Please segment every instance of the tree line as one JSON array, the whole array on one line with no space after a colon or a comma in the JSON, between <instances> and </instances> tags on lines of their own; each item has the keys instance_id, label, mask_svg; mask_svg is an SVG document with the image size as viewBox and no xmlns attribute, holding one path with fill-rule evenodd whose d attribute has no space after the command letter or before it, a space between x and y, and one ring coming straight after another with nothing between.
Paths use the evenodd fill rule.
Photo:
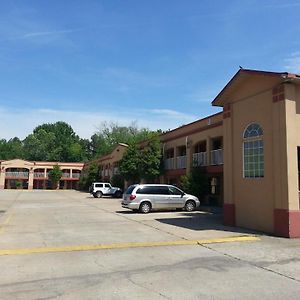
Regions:
<instances>
[{"instance_id":1,"label":"tree line","mask_svg":"<svg viewBox=\"0 0 300 300\"><path fill-rule=\"evenodd\" d=\"M8 160L18 158L33 161L82 162L94 159L110 153L118 143L125 143L127 144L138 143L149 138L154 133L146 128L139 128L134 122L129 126L120 126L116 123L112 123L105 122L101 124L99 129L88 139L80 138L74 131L70 125L61 121L54 123L46 123L38 126L23 140L17 137L12 138L8 140L4 139L0 139L0 160Z\"/></svg>"}]
</instances>

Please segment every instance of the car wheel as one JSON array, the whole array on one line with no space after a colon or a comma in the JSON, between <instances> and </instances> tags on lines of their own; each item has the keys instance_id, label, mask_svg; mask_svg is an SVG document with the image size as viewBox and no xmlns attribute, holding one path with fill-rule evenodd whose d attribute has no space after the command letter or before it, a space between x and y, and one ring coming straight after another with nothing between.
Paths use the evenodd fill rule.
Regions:
<instances>
[{"instance_id":1,"label":"car wheel","mask_svg":"<svg viewBox=\"0 0 300 300\"><path fill-rule=\"evenodd\" d=\"M101 191L97 191L95 195L96 195L96 198L101 198L103 195Z\"/></svg>"},{"instance_id":2,"label":"car wheel","mask_svg":"<svg viewBox=\"0 0 300 300\"><path fill-rule=\"evenodd\" d=\"M189 212L191 212L195 210L196 206L195 202L190 200L191 201L187 201L185 205L185 210Z\"/></svg>"},{"instance_id":3,"label":"car wheel","mask_svg":"<svg viewBox=\"0 0 300 300\"><path fill-rule=\"evenodd\" d=\"M144 202L140 205L139 210L140 212L145 214L150 212L151 208L151 204L148 202Z\"/></svg>"}]
</instances>

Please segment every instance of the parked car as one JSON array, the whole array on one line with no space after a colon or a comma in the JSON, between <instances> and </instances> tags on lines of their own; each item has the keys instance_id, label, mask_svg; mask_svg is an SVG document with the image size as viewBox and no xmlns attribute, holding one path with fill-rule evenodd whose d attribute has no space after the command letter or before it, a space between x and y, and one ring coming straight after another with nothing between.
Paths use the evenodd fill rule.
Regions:
<instances>
[{"instance_id":1,"label":"parked car","mask_svg":"<svg viewBox=\"0 0 300 300\"><path fill-rule=\"evenodd\" d=\"M138 184L129 186L125 193L123 195L122 203L122 207L127 208L133 210L138 210L142 213L148 213L152 210L167 209L184 209L187 211L193 211L200 206L200 202L198 198L192 195L187 194L175 186L163 184Z\"/></svg>"},{"instance_id":2,"label":"parked car","mask_svg":"<svg viewBox=\"0 0 300 300\"><path fill-rule=\"evenodd\" d=\"M100 198L103 196L111 196L119 198L122 196L122 191L120 188L116 187L112 187L110 183L100 182L93 182L89 189L90 194L91 194L96 198Z\"/></svg>"}]
</instances>

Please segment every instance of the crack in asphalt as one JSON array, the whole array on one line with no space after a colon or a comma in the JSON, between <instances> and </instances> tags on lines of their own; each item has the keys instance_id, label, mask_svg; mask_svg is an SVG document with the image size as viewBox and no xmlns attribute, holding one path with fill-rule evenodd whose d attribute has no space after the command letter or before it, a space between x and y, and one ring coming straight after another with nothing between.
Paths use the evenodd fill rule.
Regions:
<instances>
[{"instance_id":1,"label":"crack in asphalt","mask_svg":"<svg viewBox=\"0 0 300 300\"><path fill-rule=\"evenodd\" d=\"M267 267L268 266L274 264L285 264L291 261L300 261L300 259L293 259L287 260L277 261L273 263L261 262L256 263L230 254L224 252L219 250L217 250L208 245L201 244L197 244L207 249L215 252L229 258L242 262L254 267L280 276L294 281L300 283L300 280L294 277L284 274L280 272ZM266 264L266 266L263 265Z\"/></svg>"}]
</instances>

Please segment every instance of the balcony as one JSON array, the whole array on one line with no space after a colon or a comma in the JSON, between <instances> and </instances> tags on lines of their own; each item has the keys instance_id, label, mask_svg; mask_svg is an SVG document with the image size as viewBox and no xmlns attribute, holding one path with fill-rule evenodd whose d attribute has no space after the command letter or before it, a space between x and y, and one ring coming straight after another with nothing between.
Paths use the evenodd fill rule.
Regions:
<instances>
[{"instance_id":1,"label":"balcony","mask_svg":"<svg viewBox=\"0 0 300 300\"><path fill-rule=\"evenodd\" d=\"M207 166L207 153L205 152L200 152L198 153L194 153L193 156L193 165L194 167L203 166Z\"/></svg>"},{"instance_id":2,"label":"balcony","mask_svg":"<svg viewBox=\"0 0 300 300\"><path fill-rule=\"evenodd\" d=\"M73 173L72 176L73 179L79 179L81 174L79 173Z\"/></svg>"},{"instance_id":3,"label":"balcony","mask_svg":"<svg viewBox=\"0 0 300 300\"><path fill-rule=\"evenodd\" d=\"M22 172L15 171L11 172L6 172L5 175L6 177L15 178L29 178L29 172Z\"/></svg>"},{"instance_id":4,"label":"balcony","mask_svg":"<svg viewBox=\"0 0 300 300\"><path fill-rule=\"evenodd\" d=\"M180 156L176 157L176 168L179 169L184 169L186 168L186 164L187 158L186 160L186 155L182 156Z\"/></svg>"},{"instance_id":5,"label":"balcony","mask_svg":"<svg viewBox=\"0 0 300 300\"><path fill-rule=\"evenodd\" d=\"M62 178L70 178L70 173L63 173L62 176Z\"/></svg>"},{"instance_id":6,"label":"balcony","mask_svg":"<svg viewBox=\"0 0 300 300\"><path fill-rule=\"evenodd\" d=\"M211 151L211 165L222 165L223 163L223 151L222 149L219 149Z\"/></svg>"},{"instance_id":7,"label":"balcony","mask_svg":"<svg viewBox=\"0 0 300 300\"><path fill-rule=\"evenodd\" d=\"M164 163L165 170L170 170L174 169L174 158L169 158L165 160Z\"/></svg>"},{"instance_id":8,"label":"balcony","mask_svg":"<svg viewBox=\"0 0 300 300\"><path fill-rule=\"evenodd\" d=\"M47 176L46 177L44 172L34 172L34 178L46 178Z\"/></svg>"}]
</instances>

